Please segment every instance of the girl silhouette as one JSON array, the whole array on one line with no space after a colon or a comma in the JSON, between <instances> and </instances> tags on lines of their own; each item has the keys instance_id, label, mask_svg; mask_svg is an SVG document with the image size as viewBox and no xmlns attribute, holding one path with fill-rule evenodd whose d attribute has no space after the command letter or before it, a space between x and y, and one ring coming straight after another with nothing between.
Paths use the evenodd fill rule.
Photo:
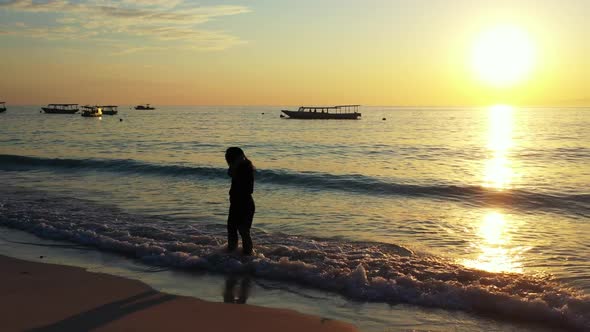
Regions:
<instances>
[{"instance_id":1,"label":"girl silhouette","mask_svg":"<svg viewBox=\"0 0 590 332\"><path fill-rule=\"evenodd\" d=\"M230 200L230 206L227 224L228 234L228 251L232 251L236 249L238 245L238 231L242 239L243 255L251 255L253 252L253 243L250 235L250 231L255 211L255 205L252 196L254 184L254 173L255 169L251 161L245 155L242 149L238 147L231 147L226 150L225 159L229 167L228 174L231 178L231 187L229 192Z\"/></svg>"}]
</instances>

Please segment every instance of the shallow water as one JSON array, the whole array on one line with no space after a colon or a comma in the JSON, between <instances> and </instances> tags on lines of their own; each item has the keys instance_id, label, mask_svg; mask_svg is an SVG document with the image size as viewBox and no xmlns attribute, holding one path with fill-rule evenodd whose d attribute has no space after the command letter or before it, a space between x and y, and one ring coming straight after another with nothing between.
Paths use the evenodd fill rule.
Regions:
<instances>
[{"instance_id":1,"label":"shallow water","mask_svg":"<svg viewBox=\"0 0 590 332\"><path fill-rule=\"evenodd\" d=\"M462 312L400 304L393 305L367 302L356 302L324 292L291 284L254 278L250 280L250 286L247 291L246 303L275 308L286 308L318 316L346 321L354 324L362 331L498 331L543 332L554 331L554 328L542 328L536 325L513 322L505 322ZM208 301L221 302L227 289L227 281L231 276L200 271L189 271L147 266L141 262L65 242L41 239L29 234L0 227L0 254L11 256L31 261L78 266L93 272L106 273L143 281L158 290L174 294L197 297ZM238 287L234 290L237 296L242 290Z\"/></svg>"},{"instance_id":2,"label":"shallow water","mask_svg":"<svg viewBox=\"0 0 590 332\"><path fill-rule=\"evenodd\" d=\"M536 321L541 314L551 325L581 328L589 323L590 244L590 157L589 110L583 109L517 109L502 107L479 109L427 109L365 108L360 121L303 121L279 119L278 108L169 107L153 112L122 109L120 116L86 119L76 115L40 115L36 107L15 107L0 116L0 180L6 185L2 190L0 224L50 238L71 241L141 259L144 263L221 273L246 272L259 278L316 289L359 301L414 304L418 307L472 312L501 321L519 319ZM222 151L229 145L242 146L257 167L255 233L259 255L249 260L218 253L223 244L228 185ZM375 310L374 321L386 319L387 311Z\"/></svg>"}]
</instances>

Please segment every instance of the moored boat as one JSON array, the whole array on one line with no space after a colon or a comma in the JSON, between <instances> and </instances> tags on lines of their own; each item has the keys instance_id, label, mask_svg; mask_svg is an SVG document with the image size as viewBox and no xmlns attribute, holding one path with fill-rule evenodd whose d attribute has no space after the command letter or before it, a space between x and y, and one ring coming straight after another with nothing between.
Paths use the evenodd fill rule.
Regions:
<instances>
[{"instance_id":1,"label":"moored boat","mask_svg":"<svg viewBox=\"0 0 590 332\"><path fill-rule=\"evenodd\" d=\"M87 106L82 106L82 109L81 116L86 117L101 117L102 115L102 111L101 107L97 106L93 106L85 105Z\"/></svg>"},{"instance_id":2,"label":"moored boat","mask_svg":"<svg viewBox=\"0 0 590 332\"><path fill-rule=\"evenodd\" d=\"M296 119L359 119L362 113L358 112L360 105L338 105L329 107L323 106L302 106L296 111L282 110L289 118Z\"/></svg>"},{"instance_id":3,"label":"moored boat","mask_svg":"<svg viewBox=\"0 0 590 332\"><path fill-rule=\"evenodd\" d=\"M6 111L7 109L6 110L5 102L0 102L0 113L2 113Z\"/></svg>"},{"instance_id":4,"label":"moored boat","mask_svg":"<svg viewBox=\"0 0 590 332\"><path fill-rule=\"evenodd\" d=\"M42 107L42 109L45 113L52 114L73 114L79 111L78 106L78 104L48 104L47 107Z\"/></svg>"},{"instance_id":5,"label":"moored boat","mask_svg":"<svg viewBox=\"0 0 590 332\"><path fill-rule=\"evenodd\" d=\"M99 106L102 110L102 114L105 115L116 115L118 112L117 107L119 106L113 105L102 105L104 106Z\"/></svg>"},{"instance_id":6,"label":"moored boat","mask_svg":"<svg viewBox=\"0 0 590 332\"><path fill-rule=\"evenodd\" d=\"M144 105L139 105L135 106L135 109L138 110L155 110L155 108L151 106L149 105L151 104L148 104Z\"/></svg>"}]
</instances>

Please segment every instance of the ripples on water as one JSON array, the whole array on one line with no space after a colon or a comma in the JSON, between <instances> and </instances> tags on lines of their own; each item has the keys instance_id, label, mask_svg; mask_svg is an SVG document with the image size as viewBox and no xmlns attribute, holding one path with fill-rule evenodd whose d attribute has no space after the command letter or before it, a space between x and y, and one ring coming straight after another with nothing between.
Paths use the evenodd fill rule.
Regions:
<instances>
[{"instance_id":1,"label":"ripples on water","mask_svg":"<svg viewBox=\"0 0 590 332\"><path fill-rule=\"evenodd\" d=\"M278 108L171 108L149 113L125 109L119 117L105 117L101 120L69 116L38 114L34 108L12 109L1 117L0 179L10 186L3 200L2 224L58 239L62 238L120 252L161 264L217 270L249 269L266 278L289 279L363 300L400 302L510 316L512 310L530 313L531 320L540 315L551 322L580 327L588 325L588 298L564 287L569 285L586 292L590 289L590 248L590 191L590 143L588 109L517 109L501 106L487 109L401 109L367 108L361 121L299 121L278 119ZM228 145L242 146L258 168L256 195L258 211L256 219L259 256L249 261L227 258L215 251L223 244L223 225L227 206L227 185L222 152ZM62 197L58 205L50 201L39 203L40 191L51 197Z\"/></svg>"}]
</instances>

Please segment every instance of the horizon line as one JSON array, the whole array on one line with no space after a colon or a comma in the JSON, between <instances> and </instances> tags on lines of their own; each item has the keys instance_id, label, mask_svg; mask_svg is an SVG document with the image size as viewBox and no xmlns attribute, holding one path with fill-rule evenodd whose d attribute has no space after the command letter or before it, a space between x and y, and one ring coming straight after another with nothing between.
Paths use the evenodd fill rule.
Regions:
<instances>
[{"instance_id":1,"label":"horizon line","mask_svg":"<svg viewBox=\"0 0 590 332\"><path fill-rule=\"evenodd\" d=\"M498 105L504 105L523 108L545 108L552 107L575 108L590 108L590 104L586 105L559 105L553 104L543 105L539 104L531 105L517 105L506 103L496 103L492 104L468 105L392 105L376 104L358 105L362 107L382 107L405 108L475 108L488 107ZM159 104L159 106L186 107L297 107L301 105L290 104L292 105L284 104ZM19 106L42 106L48 104L26 104L22 103L10 104L7 102L8 105ZM121 104L115 106L122 107L140 105L145 105L143 104ZM95 103L73 103L79 105L92 105ZM317 104L320 107L333 105L331 104ZM149 103L153 106L158 104Z\"/></svg>"}]
</instances>

